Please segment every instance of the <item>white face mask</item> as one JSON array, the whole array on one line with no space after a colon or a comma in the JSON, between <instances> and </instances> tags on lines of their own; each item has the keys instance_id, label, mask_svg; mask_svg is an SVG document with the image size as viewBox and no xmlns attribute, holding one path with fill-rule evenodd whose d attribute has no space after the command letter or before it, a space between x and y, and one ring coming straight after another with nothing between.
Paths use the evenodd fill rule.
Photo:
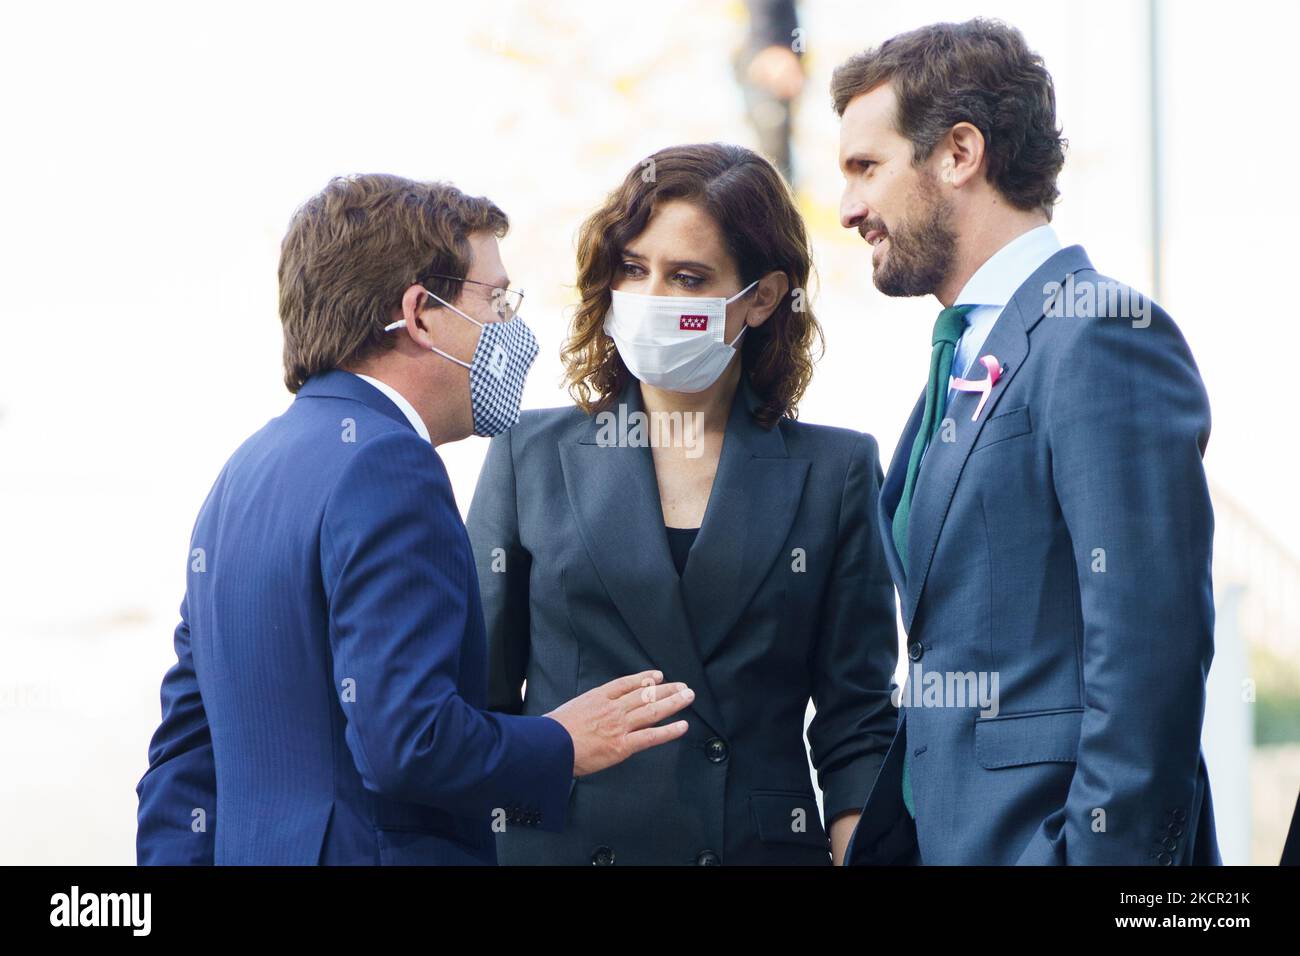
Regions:
<instances>
[{"instance_id":1,"label":"white face mask","mask_svg":"<svg viewBox=\"0 0 1300 956\"><path fill-rule=\"evenodd\" d=\"M724 340L726 306L746 294L758 284L757 280L732 297L657 296L611 291L611 303L603 329L614 341L621 357L631 373L643 383L666 390L689 393L703 391L715 383L736 353L735 346L748 326L744 326L731 343Z\"/></svg>"}]
</instances>

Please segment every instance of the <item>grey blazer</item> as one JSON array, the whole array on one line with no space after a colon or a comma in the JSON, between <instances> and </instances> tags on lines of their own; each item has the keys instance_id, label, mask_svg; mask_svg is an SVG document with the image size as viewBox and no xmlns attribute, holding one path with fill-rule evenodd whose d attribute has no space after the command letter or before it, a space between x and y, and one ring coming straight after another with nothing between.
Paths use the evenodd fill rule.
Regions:
<instances>
[{"instance_id":1,"label":"grey blazer","mask_svg":"<svg viewBox=\"0 0 1300 956\"><path fill-rule=\"evenodd\" d=\"M1207 865L1220 863L1207 770L1200 745L1206 680L1213 654L1212 512L1202 460L1211 428L1208 397L1187 342L1167 312L1094 269L1081 246L1053 254L1016 292L980 348L1004 368L979 416L977 395L961 392L946 411L953 438L930 446L916 480L908 533L909 569L904 569L893 542L892 521L904 485L908 452L920 427L924 398L919 399L901 439L882 491L880 521L908 636L911 688L954 677L998 677L998 711L937 695L906 693L896 737L845 859L852 863L921 862L927 864ZM905 749L909 753L915 822L902 804L901 777ZM1131 317L1143 300L1149 307L1146 321Z\"/></svg>"},{"instance_id":2,"label":"grey blazer","mask_svg":"<svg viewBox=\"0 0 1300 956\"><path fill-rule=\"evenodd\" d=\"M654 667L696 690L685 737L637 755L618 766L574 781L563 833L537 830L526 813L511 813L497 841L502 864L827 864L829 845L810 778L802 733L808 701L817 707L807 735L828 819L863 806L897 725L889 688L897 659L896 604L877 526L877 504L882 476L875 439L854 431L784 420L767 430L755 421L756 395L743 383L736 393L705 518L680 580L671 561L650 447L610 447L596 420L575 407L525 412L514 429L492 440L467 520L479 574L489 645L489 708L535 716L616 677ZM629 415L643 408L636 381L619 396Z\"/></svg>"}]
</instances>

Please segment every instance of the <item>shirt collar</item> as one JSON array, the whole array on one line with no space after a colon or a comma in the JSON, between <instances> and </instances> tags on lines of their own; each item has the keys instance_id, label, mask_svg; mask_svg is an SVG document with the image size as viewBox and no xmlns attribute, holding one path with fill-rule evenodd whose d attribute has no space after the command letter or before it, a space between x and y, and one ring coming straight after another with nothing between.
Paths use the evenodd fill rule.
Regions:
<instances>
[{"instance_id":1,"label":"shirt collar","mask_svg":"<svg viewBox=\"0 0 1300 956\"><path fill-rule=\"evenodd\" d=\"M1058 238L1049 223L1028 231L1005 245L986 261L970 278L954 301L954 305L994 306L1000 309L1006 306L1020 286L1048 259L1062 248Z\"/></svg>"},{"instance_id":2,"label":"shirt collar","mask_svg":"<svg viewBox=\"0 0 1300 956\"><path fill-rule=\"evenodd\" d=\"M359 373L352 373L377 389L393 402L409 421L417 433L426 441L431 441L430 434L427 427L414 408L398 391L389 385L373 377Z\"/></svg>"}]
</instances>

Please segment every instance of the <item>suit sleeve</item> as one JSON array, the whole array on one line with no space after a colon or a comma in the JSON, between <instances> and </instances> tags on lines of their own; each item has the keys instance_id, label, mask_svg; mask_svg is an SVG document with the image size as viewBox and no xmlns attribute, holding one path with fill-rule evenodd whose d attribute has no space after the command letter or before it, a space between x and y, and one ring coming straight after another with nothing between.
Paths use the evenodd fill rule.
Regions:
<instances>
[{"instance_id":1,"label":"suit sleeve","mask_svg":"<svg viewBox=\"0 0 1300 956\"><path fill-rule=\"evenodd\" d=\"M191 652L187 600L183 600L180 610L181 619L173 634L177 661L164 676L161 689L162 720L151 741L148 754L149 768L136 786L138 801L136 848L138 865L213 865L216 816L216 778L211 735L194 668Z\"/></svg>"},{"instance_id":2,"label":"suit sleeve","mask_svg":"<svg viewBox=\"0 0 1300 956\"><path fill-rule=\"evenodd\" d=\"M823 814L828 823L842 812L862 810L897 728L897 711L890 698L891 679L897 663L897 626L893 583L887 567L877 521L877 503L883 478L876 443L869 435L860 436L845 479L831 575L822 604L821 624L812 659L814 717L807 730L810 750L823 794Z\"/></svg>"},{"instance_id":3,"label":"suit sleeve","mask_svg":"<svg viewBox=\"0 0 1300 956\"><path fill-rule=\"evenodd\" d=\"M529 595L531 557L520 543L515 473L511 439L512 429L492 439L476 486L467 521L480 583L488 646L489 678L488 708L518 715L523 708L522 687L528 665L530 644Z\"/></svg>"},{"instance_id":4,"label":"suit sleeve","mask_svg":"<svg viewBox=\"0 0 1300 956\"><path fill-rule=\"evenodd\" d=\"M1213 518L1202 460L1210 429L1208 398L1187 345L1169 316L1153 305L1149 326L1118 318L1044 320L1077 322L1077 329L1061 352L1046 410L1055 493L1073 545L1082 617L1083 712L1075 773L1062 813L1047 821L1025 852L1029 858L1043 851L1046 838L1056 861L1071 864L1155 864L1164 850L1178 863L1187 857L1189 837L1170 831L1170 819L1179 811L1193 821L1206 681L1213 653L1213 604L1211 574Z\"/></svg>"},{"instance_id":5,"label":"suit sleeve","mask_svg":"<svg viewBox=\"0 0 1300 956\"><path fill-rule=\"evenodd\" d=\"M346 720L345 738L366 787L393 799L432 805L469 818L488 821L494 812L513 805L534 813L540 829L562 830L573 770L573 745L568 732L553 718L499 715L474 707L460 695L459 678L462 643L478 633L469 589L477 587L469 545L442 462L428 444L406 432L394 432L361 445L327 502L322 529L322 569L328 601L336 688Z\"/></svg>"}]
</instances>

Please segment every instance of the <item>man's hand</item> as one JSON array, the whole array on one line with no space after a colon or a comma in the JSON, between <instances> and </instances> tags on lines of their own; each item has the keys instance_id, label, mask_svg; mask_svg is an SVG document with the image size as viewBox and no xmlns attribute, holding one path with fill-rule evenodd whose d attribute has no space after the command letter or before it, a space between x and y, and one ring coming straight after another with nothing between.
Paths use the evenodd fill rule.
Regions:
<instances>
[{"instance_id":1,"label":"man's hand","mask_svg":"<svg viewBox=\"0 0 1300 956\"><path fill-rule=\"evenodd\" d=\"M652 725L690 705L695 693L683 683L661 684L664 675L658 671L648 671L619 678L591 690L567 702L545 715L559 722L569 733L573 741L575 777L591 774L617 764L634 754L681 737L689 726L684 719L662 727Z\"/></svg>"}]
</instances>

